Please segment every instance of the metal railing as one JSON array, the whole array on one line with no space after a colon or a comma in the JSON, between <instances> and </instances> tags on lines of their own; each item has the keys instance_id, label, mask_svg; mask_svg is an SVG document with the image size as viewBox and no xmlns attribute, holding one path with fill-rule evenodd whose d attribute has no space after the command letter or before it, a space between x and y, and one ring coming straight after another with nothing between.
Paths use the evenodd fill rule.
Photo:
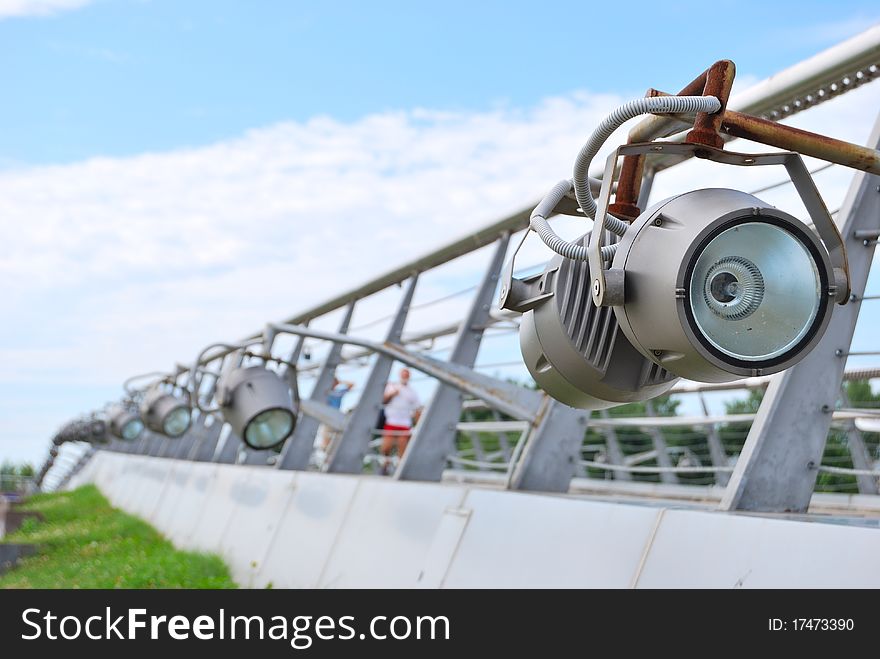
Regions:
<instances>
[{"instance_id":1,"label":"metal railing","mask_svg":"<svg viewBox=\"0 0 880 659\"><path fill-rule=\"evenodd\" d=\"M729 480L757 412L709 414L703 397L729 391L732 400L770 385L770 376L717 385L681 382L671 392L674 399L698 396L704 415L668 416L672 408L653 405L607 413L573 411L529 387L516 346L495 349L517 331L517 316L493 308L499 274L512 235L527 228L530 206L273 325L291 334L292 345L277 338L268 348L296 365L302 391L307 394L294 435L280 451L250 451L222 424L198 413L190 431L179 441L148 433L134 443L110 442L106 450L159 457L332 472L376 473L387 463L394 478L439 480L444 474L476 482L493 473L509 488L567 491L572 479L657 482L666 485L724 486ZM730 107L775 118L788 116L875 79L880 58L880 26L780 74L731 100ZM822 461L816 464L817 491L877 494L878 433L867 429L878 414L873 400L852 399L830 411L833 420ZM411 366L415 383L435 382L404 458L381 455L381 432L374 428L383 389L395 362ZM479 283L465 286L458 280L452 290L421 301L415 295L416 285L442 266L485 247L489 263ZM328 412L322 396L336 372L358 382L345 413ZM400 287L397 310L348 324L352 311L372 296ZM88 459L88 451L53 466L43 486L56 488ZM199 364L217 374L234 349L211 350ZM880 376L880 366L852 366L843 379L862 382ZM554 453L543 448L564 440L572 460L552 463ZM348 313L338 332L317 330L344 310ZM848 346L836 357L845 359L877 354L871 350L851 351ZM211 398L216 378L205 377L198 395ZM332 441L325 451L320 424L328 426ZM176 376L185 381L191 366L180 366ZM385 331L382 339L367 341L362 335ZM860 304L880 297L867 293L855 300ZM762 185L756 192L775 190L784 184ZM519 382L509 382L504 369L512 369ZM258 340L264 332L255 332L243 340ZM813 170L816 175L834 166L824 165ZM283 371L287 366L276 362L268 367ZM663 161L656 172L676 163Z\"/></svg>"}]
</instances>

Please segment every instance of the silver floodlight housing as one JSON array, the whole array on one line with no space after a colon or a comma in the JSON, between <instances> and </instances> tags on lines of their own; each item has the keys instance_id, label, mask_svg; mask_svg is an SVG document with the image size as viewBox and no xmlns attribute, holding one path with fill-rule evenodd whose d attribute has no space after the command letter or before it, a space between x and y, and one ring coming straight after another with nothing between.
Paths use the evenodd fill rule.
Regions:
<instances>
[{"instance_id":1,"label":"silver floodlight housing","mask_svg":"<svg viewBox=\"0 0 880 659\"><path fill-rule=\"evenodd\" d=\"M191 422L191 406L188 400L164 390L162 383L156 383L149 388L145 394L140 407L141 417L146 427L154 432L164 435L170 438L179 438L189 429Z\"/></svg>"},{"instance_id":2,"label":"silver floodlight housing","mask_svg":"<svg viewBox=\"0 0 880 659\"><path fill-rule=\"evenodd\" d=\"M595 217L606 217L618 157L658 153L698 157L734 166L784 165L808 213L812 226L744 192L728 189L695 190L661 201L641 213L620 238L610 262L602 258L603 239L609 232L595 230L582 238L589 261L554 256L541 273L521 280L513 279L513 258L505 270L501 290L501 307L523 312L519 336L524 362L538 385L553 397L576 408L599 409L655 397L669 390L679 377L705 382L721 382L778 372L796 364L815 347L829 323L834 303L845 304L849 298L849 277L843 241L800 156L796 153L742 154L695 144L647 143L622 146L608 158ZM555 212L575 212L566 198Z\"/></svg>"},{"instance_id":3,"label":"silver floodlight housing","mask_svg":"<svg viewBox=\"0 0 880 659\"><path fill-rule=\"evenodd\" d=\"M220 415L224 422L229 424L233 433L237 436L251 449L264 450L278 447L292 434L296 426L299 404L295 364L271 356L271 346L274 336L274 332L259 340L263 347L263 353L248 352L248 346L257 342L234 344L219 343L208 346L201 351L190 371L189 391L195 404L203 413ZM202 365L206 360L205 355L216 347L237 355L220 373L214 373L206 370ZM206 372L216 378L216 386L207 397L215 400L215 405L202 402L202 377ZM277 362L288 369L285 377L266 367L269 361ZM241 363L245 357L256 357L263 363L245 366Z\"/></svg>"},{"instance_id":4,"label":"silver floodlight housing","mask_svg":"<svg viewBox=\"0 0 880 659\"><path fill-rule=\"evenodd\" d=\"M238 436L252 449L270 449L284 442L293 433L297 417L290 386L276 373L261 365L244 367L233 367L224 372L218 383L217 399L224 419Z\"/></svg>"},{"instance_id":5,"label":"silver floodlight housing","mask_svg":"<svg viewBox=\"0 0 880 659\"><path fill-rule=\"evenodd\" d=\"M131 402L112 405L108 408L107 412L108 426L110 433L119 439L126 441L133 441L139 438L142 434L145 427L136 406Z\"/></svg>"},{"instance_id":6,"label":"silver floodlight housing","mask_svg":"<svg viewBox=\"0 0 880 659\"><path fill-rule=\"evenodd\" d=\"M93 416L81 422L81 431L87 442L94 444L108 444L110 440L107 431L107 424L103 419Z\"/></svg>"}]
</instances>

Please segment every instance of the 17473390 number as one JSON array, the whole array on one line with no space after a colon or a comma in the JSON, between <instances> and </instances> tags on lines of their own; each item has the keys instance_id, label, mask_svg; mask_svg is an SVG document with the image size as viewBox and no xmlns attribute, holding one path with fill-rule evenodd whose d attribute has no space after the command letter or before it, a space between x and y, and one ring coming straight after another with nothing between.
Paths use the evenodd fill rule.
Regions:
<instances>
[{"instance_id":1,"label":"17473390 number","mask_svg":"<svg viewBox=\"0 0 880 659\"><path fill-rule=\"evenodd\" d=\"M850 618L796 618L788 619L770 618L768 621L768 629L771 631L850 631L854 629L854 620Z\"/></svg>"}]
</instances>

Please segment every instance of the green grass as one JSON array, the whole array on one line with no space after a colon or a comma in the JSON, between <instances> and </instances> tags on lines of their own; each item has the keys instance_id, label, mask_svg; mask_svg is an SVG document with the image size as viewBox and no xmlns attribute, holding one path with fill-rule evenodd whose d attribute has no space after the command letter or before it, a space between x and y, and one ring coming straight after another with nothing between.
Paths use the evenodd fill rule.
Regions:
<instances>
[{"instance_id":1,"label":"green grass","mask_svg":"<svg viewBox=\"0 0 880 659\"><path fill-rule=\"evenodd\" d=\"M5 542L32 543L40 545L40 552L21 561L18 566L0 577L0 588L236 588L228 569L219 557L209 554L180 551L148 524L111 507L95 486L88 485L73 491L36 495L29 500L24 509L42 512L46 521L27 520L17 532L6 537Z\"/></svg>"}]
</instances>

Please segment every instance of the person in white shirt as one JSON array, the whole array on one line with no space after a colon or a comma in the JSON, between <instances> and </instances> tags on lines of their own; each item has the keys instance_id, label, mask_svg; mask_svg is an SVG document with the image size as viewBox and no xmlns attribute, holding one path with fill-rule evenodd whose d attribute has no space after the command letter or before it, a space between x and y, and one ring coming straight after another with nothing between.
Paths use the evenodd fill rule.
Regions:
<instances>
[{"instance_id":1,"label":"person in white shirt","mask_svg":"<svg viewBox=\"0 0 880 659\"><path fill-rule=\"evenodd\" d=\"M409 385L410 371L406 368L402 368L399 374L399 383L393 383L389 382L386 386L383 397L385 420L381 452L386 458L382 471L383 475L388 472L389 458L396 444L399 459L403 456L410 438L412 426L417 422L421 412L422 405L417 392Z\"/></svg>"}]
</instances>

